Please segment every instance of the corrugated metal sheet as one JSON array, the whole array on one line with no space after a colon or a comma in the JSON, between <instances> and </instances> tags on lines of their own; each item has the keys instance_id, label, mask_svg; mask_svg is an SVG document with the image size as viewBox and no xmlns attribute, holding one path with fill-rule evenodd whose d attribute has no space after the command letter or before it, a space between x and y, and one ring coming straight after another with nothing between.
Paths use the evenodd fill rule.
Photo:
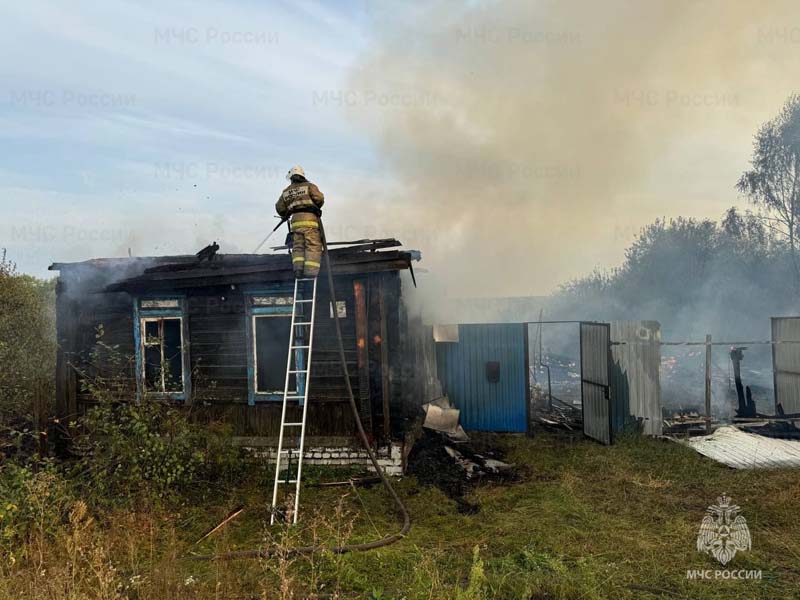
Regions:
<instances>
[{"instance_id":1,"label":"corrugated metal sheet","mask_svg":"<svg viewBox=\"0 0 800 600\"><path fill-rule=\"evenodd\" d=\"M528 374L526 344L527 326L522 324L477 324L473 325L459 325L459 341L455 343L437 343L437 368L444 392L461 412L461 424L466 430L523 432L527 431ZM487 372L487 363L499 362L499 381L492 383Z\"/></svg>"},{"instance_id":2,"label":"corrugated metal sheet","mask_svg":"<svg viewBox=\"0 0 800 600\"><path fill-rule=\"evenodd\" d=\"M661 410L660 365L660 324L655 321L617 321L611 323L611 347L612 363L611 374L612 424L615 431L620 431L641 419L643 433L649 435L661 435L663 422Z\"/></svg>"},{"instance_id":3,"label":"corrugated metal sheet","mask_svg":"<svg viewBox=\"0 0 800 600\"><path fill-rule=\"evenodd\" d=\"M580 323L581 380L584 434L605 444L610 444L612 440L610 421L609 359L609 342L610 328L608 324L600 323Z\"/></svg>"},{"instance_id":4,"label":"corrugated metal sheet","mask_svg":"<svg viewBox=\"0 0 800 600\"><path fill-rule=\"evenodd\" d=\"M779 344L773 344L773 360L775 399L776 405L780 403L785 413L800 413L800 343ZM800 342L800 317L780 317L771 319L773 342Z\"/></svg>"},{"instance_id":5,"label":"corrugated metal sheet","mask_svg":"<svg viewBox=\"0 0 800 600\"><path fill-rule=\"evenodd\" d=\"M699 453L725 465L738 469L781 468L800 467L800 441L776 439L744 432L734 427L727 426L718 428L712 435L692 438L678 441L693 448Z\"/></svg>"}]
</instances>

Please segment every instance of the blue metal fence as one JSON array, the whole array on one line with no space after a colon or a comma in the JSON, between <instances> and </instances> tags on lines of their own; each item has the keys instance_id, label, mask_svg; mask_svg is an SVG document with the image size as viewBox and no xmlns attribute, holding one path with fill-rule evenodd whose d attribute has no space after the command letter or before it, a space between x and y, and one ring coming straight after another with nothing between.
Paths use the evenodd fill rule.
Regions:
<instances>
[{"instance_id":1,"label":"blue metal fence","mask_svg":"<svg viewBox=\"0 0 800 600\"><path fill-rule=\"evenodd\" d=\"M468 430L518 432L527 432L527 412L529 396L527 342L527 324L469 324L459 326L459 341L437 343L437 368L444 392L461 412L460 418L462 426Z\"/></svg>"}]
</instances>

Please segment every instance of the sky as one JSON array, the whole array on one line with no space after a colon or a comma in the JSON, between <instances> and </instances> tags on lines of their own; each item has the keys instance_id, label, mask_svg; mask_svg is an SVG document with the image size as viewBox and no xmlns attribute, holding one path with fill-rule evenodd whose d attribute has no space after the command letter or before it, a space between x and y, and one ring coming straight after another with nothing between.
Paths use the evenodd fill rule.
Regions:
<instances>
[{"instance_id":1,"label":"sky","mask_svg":"<svg viewBox=\"0 0 800 600\"><path fill-rule=\"evenodd\" d=\"M800 64L800 6L793 2L573 1L435 2L352 0L344 2L288 2L240 0L61 2L0 3L5 33L0 42L0 243L21 271L46 277L49 263L111 256L188 254L216 240L224 252L251 252L274 225L274 205L289 167L300 163L328 197L324 219L330 240L393 236L423 253L423 280L444 297L548 294L561 283L597 268L616 267L641 227L659 217L719 218L730 205L748 208L733 187L750 160L752 135L794 93Z\"/></svg>"}]
</instances>

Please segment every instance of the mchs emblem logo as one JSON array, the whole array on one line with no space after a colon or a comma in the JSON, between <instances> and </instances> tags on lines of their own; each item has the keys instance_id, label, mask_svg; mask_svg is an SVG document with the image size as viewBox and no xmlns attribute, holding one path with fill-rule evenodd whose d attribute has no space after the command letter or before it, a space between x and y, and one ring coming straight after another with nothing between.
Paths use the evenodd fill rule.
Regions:
<instances>
[{"instance_id":1,"label":"mchs emblem logo","mask_svg":"<svg viewBox=\"0 0 800 600\"><path fill-rule=\"evenodd\" d=\"M724 494L717 499L717 504L711 506L707 509L708 514L703 518L697 538L697 550L706 554L710 554L724 566L730 562L738 551L751 550L751 536L744 517L740 515L741 508L731 503L731 499Z\"/></svg>"}]
</instances>

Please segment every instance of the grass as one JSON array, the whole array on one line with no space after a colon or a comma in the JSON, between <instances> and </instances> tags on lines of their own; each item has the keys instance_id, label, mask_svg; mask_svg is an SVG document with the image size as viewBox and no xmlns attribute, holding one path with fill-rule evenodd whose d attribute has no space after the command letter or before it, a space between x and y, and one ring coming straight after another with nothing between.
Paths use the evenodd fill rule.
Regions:
<instances>
[{"instance_id":1,"label":"grass","mask_svg":"<svg viewBox=\"0 0 800 600\"><path fill-rule=\"evenodd\" d=\"M223 562L198 562L185 559L188 555L276 545L283 548L302 543L365 542L400 528L387 493L379 485L366 489L308 487L303 491L300 526L266 528L269 472L263 472L243 488L230 490L206 502L190 504L175 513L121 511L88 516L75 515L50 548L36 549L36 539L0 568L0 598L303 598L307 597L428 598L793 598L800 587L800 547L796 511L800 498L800 470L732 471L676 444L652 439L628 438L611 447L544 433L536 437L493 436L492 442L505 447L507 460L521 466L521 480L510 484L478 486L467 499L482 507L477 515L458 515L455 503L435 488L420 488L411 476L396 483L412 515L413 527L406 540L373 552L338 555L322 552L309 556ZM736 556L729 568L763 571L761 581L687 581L686 570L722 568L711 557L696 552L695 537L706 508L725 492L742 507L752 535L753 550ZM200 545L193 542L242 503L248 508L240 517ZM333 479L339 474L312 469L310 478Z\"/></svg>"}]
</instances>

